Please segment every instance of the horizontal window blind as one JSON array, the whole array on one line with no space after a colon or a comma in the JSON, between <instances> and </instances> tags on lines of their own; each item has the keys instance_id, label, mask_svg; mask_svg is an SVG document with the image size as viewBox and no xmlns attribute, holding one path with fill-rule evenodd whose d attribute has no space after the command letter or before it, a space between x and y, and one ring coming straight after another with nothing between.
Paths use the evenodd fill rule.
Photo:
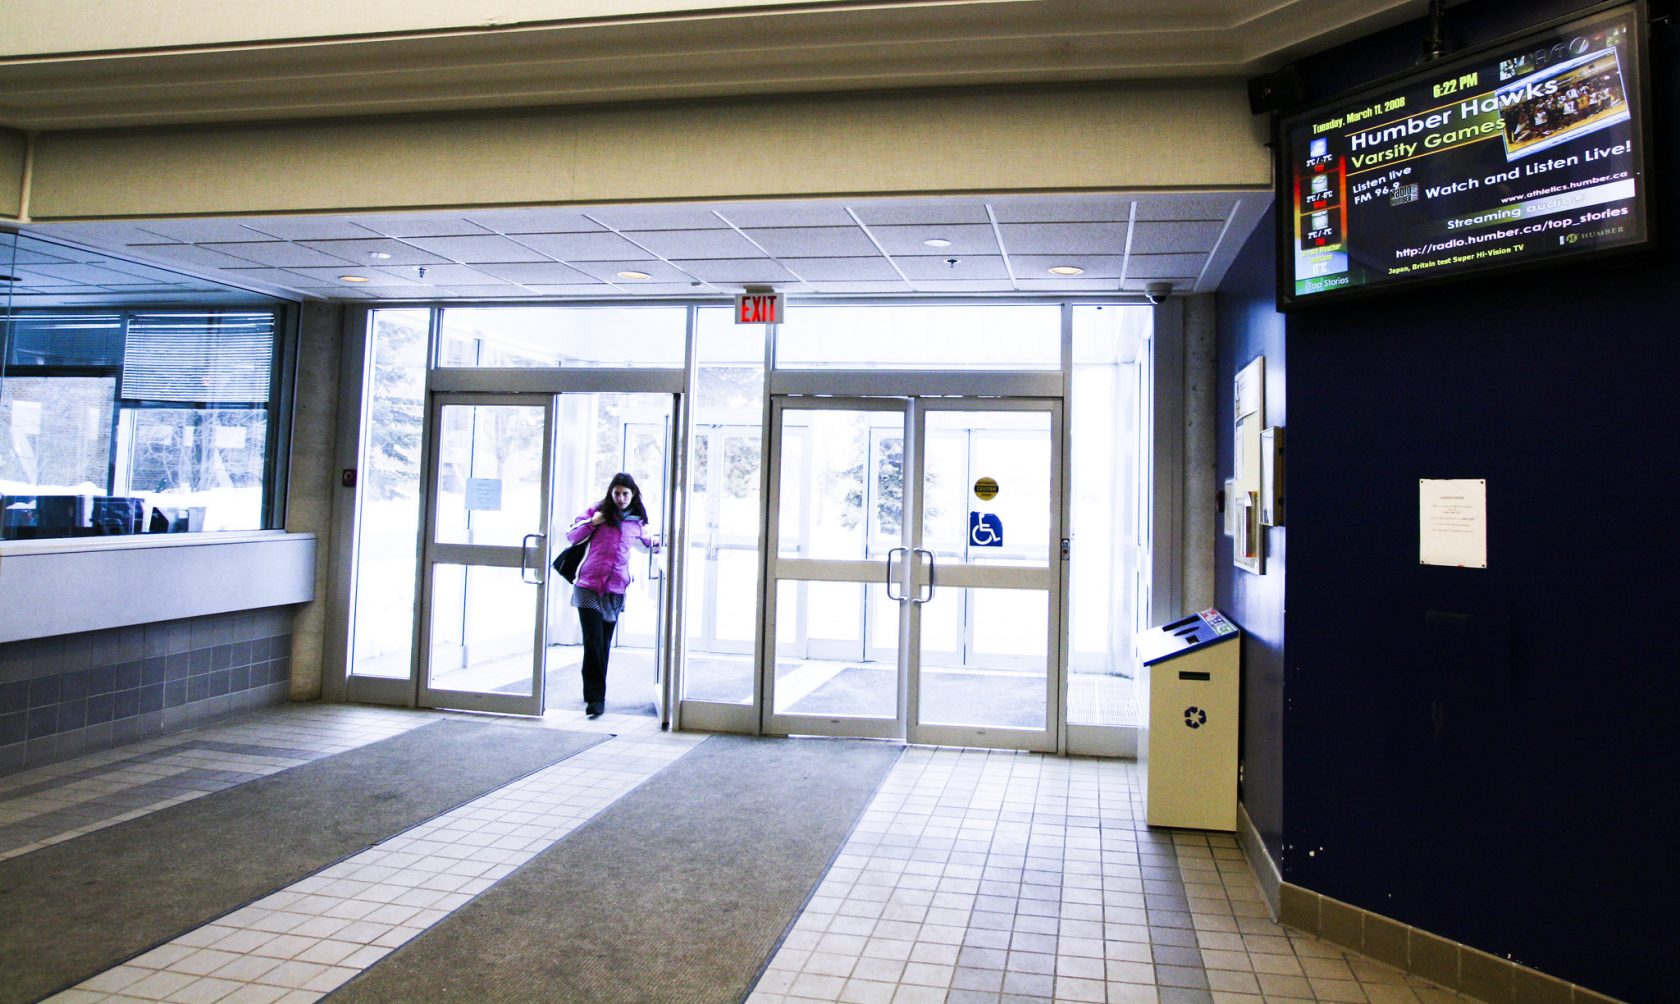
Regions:
<instances>
[{"instance_id":1,"label":"horizontal window blind","mask_svg":"<svg viewBox=\"0 0 1680 1004\"><path fill-rule=\"evenodd\" d=\"M121 396L127 400L233 403L263 403L268 401L277 316L271 312L202 311L130 314L124 354Z\"/></svg>"}]
</instances>

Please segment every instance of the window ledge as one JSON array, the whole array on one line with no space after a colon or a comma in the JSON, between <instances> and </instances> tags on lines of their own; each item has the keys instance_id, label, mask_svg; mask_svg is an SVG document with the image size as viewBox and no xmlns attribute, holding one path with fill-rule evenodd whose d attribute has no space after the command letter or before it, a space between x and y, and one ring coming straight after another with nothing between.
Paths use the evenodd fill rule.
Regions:
<instances>
[{"instance_id":1,"label":"window ledge","mask_svg":"<svg viewBox=\"0 0 1680 1004\"><path fill-rule=\"evenodd\" d=\"M0 541L0 555L53 554L147 548L215 545L284 538L313 538L314 534L293 534L283 530L254 530L250 531L205 531L189 533L173 533L100 535Z\"/></svg>"},{"instance_id":2,"label":"window ledge","mask_svg":"<svg viewBox=\"0 0 1680 1004\"><path fill-rule=\"evenodd\" d=\"M0 643L65 635L312 601L317 541L314 534L289 534L281 530L241 533L168 534L16 541L0 546Z\"/></svg>"}]
</instances>

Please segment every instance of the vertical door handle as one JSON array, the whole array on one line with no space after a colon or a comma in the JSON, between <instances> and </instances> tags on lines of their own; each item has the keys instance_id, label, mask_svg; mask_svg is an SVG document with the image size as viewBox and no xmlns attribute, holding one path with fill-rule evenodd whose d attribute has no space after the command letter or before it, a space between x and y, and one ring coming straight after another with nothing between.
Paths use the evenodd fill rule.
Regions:
<instances>
[{"instance_id":1,"label":"vertical door handle","mask_svg":"<svg viewBox=\"0 0 1680 1004\"><path fill-rule=\"evenodd\" d=\"M901 601L905 598L904 595L893 595L894 580L893 567L894 554L909 553L907 548L901 546L890 549L887 554L886 571L886 583L887 595L890 600Z\"/></svg>"},{"instance_id":2,"label":"vertical door handle","mask_svg":"<svg viewBox=\"0 0 1680 1004\"><path fill-rule=\"evenodd\" d=\"M923 604L930 600L934 594L935 578L935 556L933 551L923 548L914 548L914 554L925 555L927 559L928 578L926 595L912 599L913 604Z\"/></svg>"},{"instance_id":3,"label":"vertical door handle","mask_svg":"<svg viewBox=\"0 0 1680 1004\"><path fill-rule=\"evenodd\" d=\"M541 584L542 580L540 570L533 570L531 563L530 556L533 552L532 541L544 542L546 538L544 534L533 533L523 536L521 550L521 580L528 584ZM534 552L541 556L546 550L540 542Z\"/></svg>"}]
</instances>

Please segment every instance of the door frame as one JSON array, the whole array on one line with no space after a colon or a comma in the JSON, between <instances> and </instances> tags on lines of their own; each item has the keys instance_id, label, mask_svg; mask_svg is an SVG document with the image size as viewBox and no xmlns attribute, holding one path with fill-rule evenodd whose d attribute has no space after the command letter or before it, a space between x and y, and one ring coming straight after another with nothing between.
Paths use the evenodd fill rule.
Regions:
<instances>
[{"instance_id":1,"label":"door frame","mask_svg":"<svg viewBox=\"0 0 1680 1004\"><path fill-rule=\"evenodd\" d=\"M903 739L905 718L904 646L908 630L908 617L901 603L895 633L899 641L895 689L895 710L892 717L839 717L775 712L775 670L777 655L778 594L780 581L857 583L866 586L881 583L909 588L908 561L899 561L895 580L892 555L879 559L838 559L784 558L780 556L784 415L789 411L863 411L898 415L905 439L904 470L910 470L909 398L903 397L792 397L778 394L770 399L770 450L766 458L765 514L766 540L763 557L759 653L756 670L760 729L764 733ZM906 513L917 488L905 477L903 484ZM901 539L908 536L908 521L901 517ZM867 648L867 637L858 639Z\"/></svg>"},{"instance_id":2,"label":"door frame","mask_svg":"<svg viewBox=\"0 0 1680 1004\"><path fill-rule=\"evenodd\" d=\"M428 704L428 654L430 624L425 591L430 583L428 552L434 531L435 501L431 495L441 437L432 403L437 397L495 399L497 403L533 404L548 401L550 433L545 459L546 519L541 571L547 590L549 564L564 545L560 521L570 516L556 512L553 468L561 434L556 418L563 394L667 394L672 400L665 469L668 498L661 504L660 529L665 563L659 623L660 645L655 657L659 677L655 702L661 728L672 728L676 679L681 670L681 626L683 563L687 526L682 504L686 497L689 393L685 368L582 367L571 369L468 367L435 368L429 375L422 469L421 540L415 630L415 670L412 680L396 681L412 689L411 706L487 710L472 703ZM539 676L546 676L546 613L552 599L545 592L540 601ZM534 709L503 713L541 715L544 706L538 701Z\"/></svg>"},{"instance_id":3,"label":"door frame","mask_svg":"<svg viewBox=\"0 0 1680 1004\"><path fill-rule=\"evenodd\" d=\"M1063 403L1059 397L835 396L772 395L766 472L766 530L759 646L758 693L760 728L764 733L822 735L893 739L913 743L1053 751L1061 742L1064 693L1065 614L1061 600L1065 576L1062 543L1065 518ZM946 573L955 575L954 588L1010 588L1044 594L1046 606L1044 726L1040 729L924 724L919 719L921 668L921 607L938 587L937 560L924 548L924 479L928 414L940 412L996 412L1001 411L1049 413L1046 565L1040 568L992 567L958 563ZM897 414L904 437L900 541L884 558L830 559L783 557L780 552L785 416L790 411L869 411ZM775 712L775 686L780 584L785 581L883 584L898 591L898 607L895 714L889 719ZM874 632L865 622L864 650Z\"/></svg>"},{"instance_id":4,"label":"door frame","mask_svg":"<svg viewBox=\"0 0 1680 1004\"><path fill-rule=\"evenodd\" d=\"M907 741L919 745L954 745L1053 752L1060 747L1064 719L1067 612L1064 603L1066 556L1064 548L1067 498L1064 451L1064 405L1061 399L1020 397L988 398L946 396L916 400L912 405L918 484L925 476L927 416L941 412L1018 412L1049 413L1050 423L1047 447L1049 470L1047 513L1046 561L1042 567L997 567L964 563L934 568L931 579L936 584L943 573L952 588L1012 589L1045 596L1046 608L1044 728L1037 730L991 726L928 724L920 721L921 648L921 601L912 601L907 704ZM925 492L916 491L913 514L916 547L927 550L923 537Z\"/></svg>"},{"instance_id":5,"label":"door frame","mask_svg":"<svg viewBox=\"0 0 1680 1004\"><path fill-rule=\"evenodd\" d=\"M428 395L427 422L432 434L428 437L426 473L423 482L424 512L417 609L418 629L416 700L419 706L539 717L543 712L546 656L549 545L553 495L557 395L505 394L435 391ZM543 416L542 451L538 521L519 546L440 543L437 539L437 492L442 473L443 426L441 419L445 407L491 406L541 408ZM435 568L445 564L472 567L519 567L522 580L536 587L530 691L526 695L457 690L431 685L433 626L436 616Z\"/></svg>"}]
</instances>

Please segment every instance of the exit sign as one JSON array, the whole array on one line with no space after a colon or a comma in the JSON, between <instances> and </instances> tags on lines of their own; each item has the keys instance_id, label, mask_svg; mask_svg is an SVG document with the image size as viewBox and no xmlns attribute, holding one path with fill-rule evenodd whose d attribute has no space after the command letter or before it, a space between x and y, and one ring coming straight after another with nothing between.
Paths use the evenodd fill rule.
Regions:
<instances>
[{"instance_id":1,"label":"exit sign","mask_svg":"<svg viewBox=\"0 0 1680 1004\"><path fill-rule=\"evenodd\" d=\"M784 306L784 294L779 292L772 293L748 293L737 295L735 307L735 324L778 324L783 322Z\"/></svg>"}]
</instances>

